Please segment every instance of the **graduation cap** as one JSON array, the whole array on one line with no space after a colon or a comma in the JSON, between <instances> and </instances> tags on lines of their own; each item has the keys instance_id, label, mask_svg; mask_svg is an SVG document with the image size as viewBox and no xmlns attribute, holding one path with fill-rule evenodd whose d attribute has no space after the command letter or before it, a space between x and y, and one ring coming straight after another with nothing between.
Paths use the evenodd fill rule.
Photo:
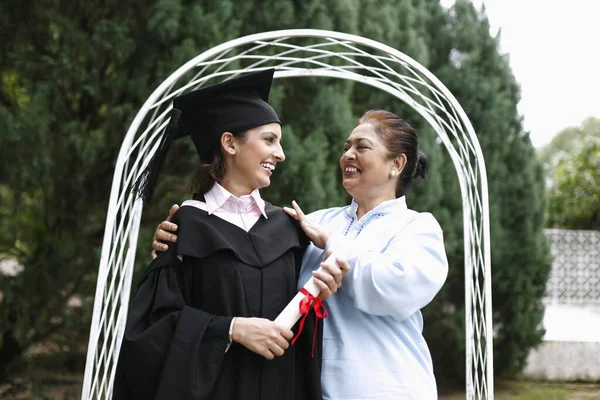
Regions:
<instances>
[{"instance_id":1,"label":"graduation cap","mask_svg":"<svg viewBox=\"0 0 600 400\"><path fill-rule=\"evenodd\" d=\"M133 186L133 190L143 199L144 203L149 203L155 188L160 171L164 163L172 141L190 135L202 163L210 163L213 152L220 144L220 139L223 133L228 132L235 134L253 128L274 122L282 124L275 111L267 102L274 73L274 69L249 74L196 90L177 97L173 101L173 107L169 122L158 149L147 166Z\"/></svg>"}]
</instances>

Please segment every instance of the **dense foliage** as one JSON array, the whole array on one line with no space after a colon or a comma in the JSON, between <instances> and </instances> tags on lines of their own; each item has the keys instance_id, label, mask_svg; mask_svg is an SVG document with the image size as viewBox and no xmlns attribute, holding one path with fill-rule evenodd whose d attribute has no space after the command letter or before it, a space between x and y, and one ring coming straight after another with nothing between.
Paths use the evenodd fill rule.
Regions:
<instances>
[{"instance_id":1,"label":"dense foliage","mask_svg":"<svg viewBox=\"0 0 600 400\"><path fill-rule=\"evenodd\" d=\"M557 228L591 230L600 230L600 119L589 117L580 126L565 128L555 136L552 141L539 151L539 157L543 164L546 171L548 196L547 223L548 227Z\"/></svg>"}]
</instances>

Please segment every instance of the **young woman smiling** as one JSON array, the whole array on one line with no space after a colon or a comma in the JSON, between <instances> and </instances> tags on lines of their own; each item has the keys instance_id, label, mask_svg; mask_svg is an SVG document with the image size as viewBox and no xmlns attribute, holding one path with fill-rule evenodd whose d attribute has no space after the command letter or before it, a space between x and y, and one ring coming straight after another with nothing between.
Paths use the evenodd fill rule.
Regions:
<instances>
[{"instance_id":1,"label":"young woman smiling","mask_svg":"<svg viewBox=\"0 0 600 400\"><path fill-rule=\"evenodd\" d=\"M267 70L210 86L175 98L171 118L162 143L148 166L136 183L135 188L145 202L149 201L171 142L181 137L191 136L201 161L192 183L196 194L173 216L179 227L177 243L150 264L144 274L132 303L120 352L112 399L170 399L255 400L285 399L312 400L321 398L320 383L320 357L311 358L312 334L317 327L311 318L295 347L290 348L288 342L293 336L292 330L280 327L272 321L296 294L302 256L309 242L297 223L281 209L266 202L260 196L259 189L268 186L276 164L286 159L281 145L282 131L278 116L267 102L274 70ZM340 268L328 267L315 278L324 299L337 291L348 264L341 262Z\"/></svg>"}]
</instances>

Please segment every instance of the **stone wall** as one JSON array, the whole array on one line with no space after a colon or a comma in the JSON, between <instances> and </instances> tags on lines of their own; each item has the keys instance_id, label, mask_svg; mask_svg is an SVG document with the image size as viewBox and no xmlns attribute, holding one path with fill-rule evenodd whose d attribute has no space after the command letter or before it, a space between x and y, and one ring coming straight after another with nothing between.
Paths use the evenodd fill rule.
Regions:
<instances>
[{"instance_id":1,"label":"stone wall","mask_svg":"<svg viewBox=\"0 0 600 400\"><path fill-rule=\"evenodd\" d=\"M530 352L524 372L525 376L532 379L566 381L600 381L600 232L550 229L545 231L551 243L551 253L553 257L552 271L547 284L546 308L543 322L546 332L543 344Z\"/></svg>"}]
</instances>

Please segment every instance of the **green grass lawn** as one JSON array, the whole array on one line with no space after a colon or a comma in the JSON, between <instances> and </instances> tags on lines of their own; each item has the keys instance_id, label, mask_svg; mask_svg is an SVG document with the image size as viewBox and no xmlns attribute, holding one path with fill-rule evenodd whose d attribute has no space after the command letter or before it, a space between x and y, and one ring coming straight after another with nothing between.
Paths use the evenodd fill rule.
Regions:
<instances>
[{"instance_id":1,"label":"green grass lawn","mask_svg":"<svg viewBox=\"0 0 600 400\"><path fill-rule=\"evenodd\" d=\"M600 400L600 383L593 384L581 383L550 383L526 381L512 381L508 382L497 382L495 390L495 400ZM465 394L464 393L456 393L440 396L440 400L454 400L465 399Z\"/></svg>"},{"instance_id":2,"label":"green grass lawn","mask_svg":"<svg viewBox=\"0 0 600 400\"><path fill-rule=\"evenodd\" d=\"M76 363L69 368L52 368L53 363L38 358L35 362L25 364L18 375L13 377L13 383L0 383L0 400L8 399L25 400L75 400L81 397L81 386L83 375L82 365ZM516 381L495 381L495 400L600 400L600 381L594 384L588 383L550 383L514 380ZM464 390L451 393L441 393L439 400L465 400Z\"/></svg>"}]
</instances>

